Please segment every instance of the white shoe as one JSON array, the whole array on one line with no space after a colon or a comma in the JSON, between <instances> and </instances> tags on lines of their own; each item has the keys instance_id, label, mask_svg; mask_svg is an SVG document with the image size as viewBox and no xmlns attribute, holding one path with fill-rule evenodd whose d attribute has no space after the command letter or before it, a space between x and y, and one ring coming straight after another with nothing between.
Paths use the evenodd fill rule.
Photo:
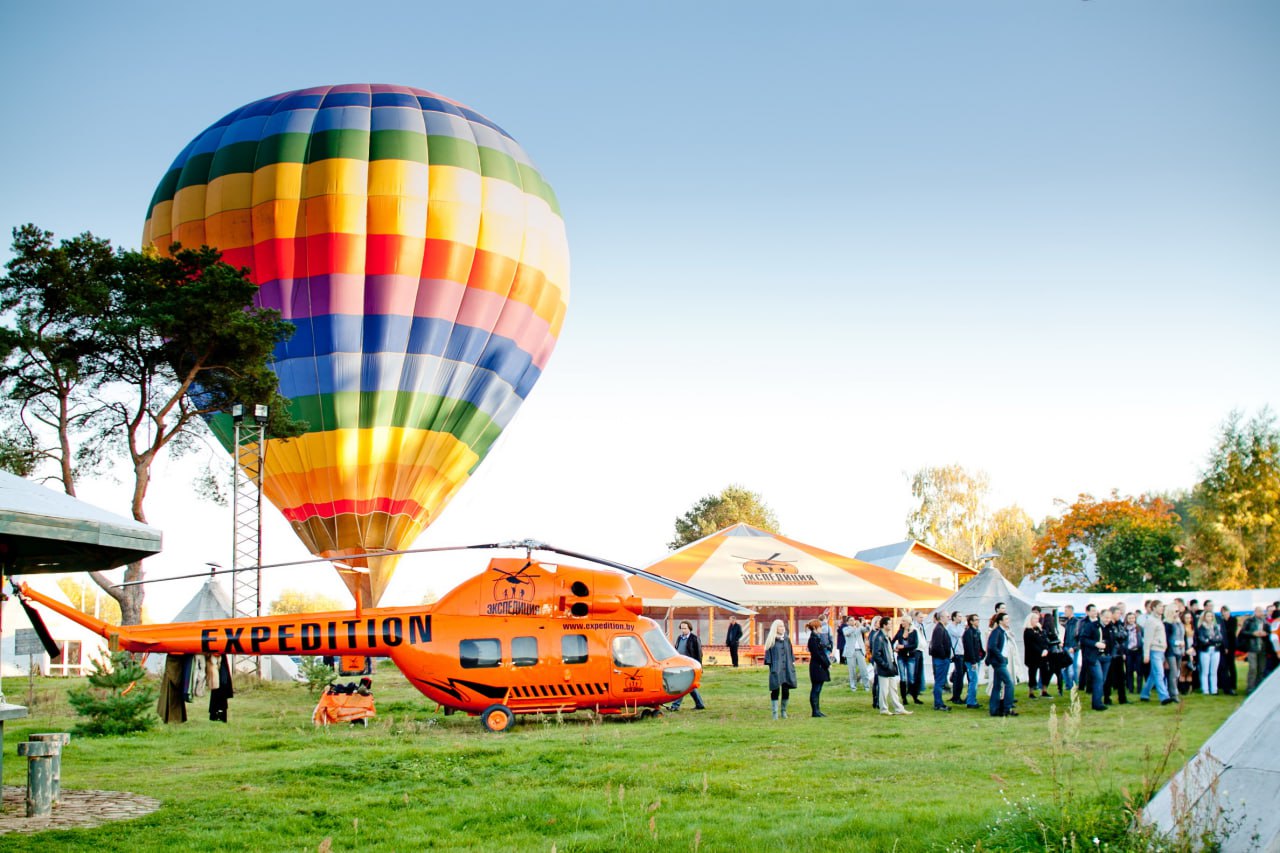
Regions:
<instances>
[{"instance_id":1,"label":"white shoe","mask_svg":"<svg viewBox=\"0 0 1280 853\"><path fill-rule=\"evenodd\" d=\"M915 712L909 710L905 710L897 713L900 715L911 715Z\"/></svg>"},{"instance_id":2,"label":"white shoe","mask_svg":"<svg viewBox=\"0 0 1280 853\"><path fill-rule=\"evenodd\" d=\"M879 713L882 715L886 715L890 716L894 715L891 712L887 711L880 711Z\"/></svg>"}]
</instances>

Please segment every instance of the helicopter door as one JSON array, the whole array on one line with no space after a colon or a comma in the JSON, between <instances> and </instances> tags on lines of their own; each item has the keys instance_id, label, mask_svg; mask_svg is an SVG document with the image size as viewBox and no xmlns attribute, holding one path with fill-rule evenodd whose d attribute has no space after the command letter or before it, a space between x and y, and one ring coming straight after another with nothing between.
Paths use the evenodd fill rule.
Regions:
<instances>
[{"instance_id":1,"label":"helicopter door","mask_svg":"<svg viewBox=\"0 0 1280 853\"><path fill-rule=\"evenodd\" d=\"M631 634L619 634L612 638L611 647L612 665L611 690L616 697L626 701L641 701L646 691L645 678L649 663L649 659L644 647L639 638Z\"/></svg>"}]
</instances>

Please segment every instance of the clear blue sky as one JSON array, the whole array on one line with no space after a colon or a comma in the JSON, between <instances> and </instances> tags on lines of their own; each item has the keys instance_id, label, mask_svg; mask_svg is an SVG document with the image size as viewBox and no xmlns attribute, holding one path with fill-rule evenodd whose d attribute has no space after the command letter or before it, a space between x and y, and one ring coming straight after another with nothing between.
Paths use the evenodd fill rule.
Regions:
<instances>
[{"instance_id":1,"label":"clear blue sky","mask_svg":"<svg viewBox=\"0 0 1280 853\"><path fill-rule=\"evenodd\" d=\"M186 141L230 109L275 92L334 82L390 82L430 89L467 103L511 131L558 192L567 225L573 268L569 320L544 379L477 475L420 545L534 536L638 563L661 556L674 519L699 497L736 481L763 493L790 535L845 554L901 538L909 499L905 471L953 461L991 473L997 504L1017 502L1038 518L1082 490L1136 492L1190 486L1227 411L1280 405L1280 85L1280 3L1163 0L978 0L974 2L688 3L286 4L3 4L0 8L0 78L4 101L0 226L32 221L65 236L85 229L135 247L154 185ZM228 550L224 541L196 542L156 508L173 546Z\"/></svg>"}]
</instances>

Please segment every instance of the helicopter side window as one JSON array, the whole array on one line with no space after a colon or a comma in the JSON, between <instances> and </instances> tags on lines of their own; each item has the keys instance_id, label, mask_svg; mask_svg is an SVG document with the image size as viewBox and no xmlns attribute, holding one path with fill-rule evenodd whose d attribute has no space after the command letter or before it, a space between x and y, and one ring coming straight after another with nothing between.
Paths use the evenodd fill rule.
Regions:
<instances>
[{"instance_id":1,"label":"helicopter side window","mask_svg":"<svg viewBox=\"0 0 1280 853\"><path fill-rule=\"evenodd\" d=\"M645 666L648 662L646 653L638 638L631 635L618 635L613 639L612 648L614 663L619 668L633 668Z\"/></svg>"},{"instance_id":2,"label":"helicopter side window","mask_svg":"<svg viewBox=\"0 0 1280 853\"><path fill-rule=\"evenodd\" d=\"M500 666L501 662L501 645L499 639L469 639L460 641L459 657L462 668L488 668Z\"/></svg>"},{"instance_id":3,"label":"helicopter side window","mask_svg":"<svg viewBox=\"0 0 1280 853\"><path fill-rule=\"evenodd\" d=\"M562 659L565 664L577 664L586 663L588 658L587 650L588 646L586 636L579 634L567 634L562 637L561 645L562 649Z\"/></svg>"},{"instance_id":4,"label":"helicopter side window","mask_svg":"<svg viewBox=\"0 0 1280 853\"><path fill-rule=\"evenodd\" d=\"M523 637L514 637L511 642L512 661L514 666L520 667L537 665L538 659L538 645L536 637L527 636Z\"/></svg>"},{"instance_id":5,"label":"helicopter side window","mask_svg":"<svg viewBox=\"0 0 1280 853\"><path fill-rule=\"evenodd\" d=\"M660 629L654 628L643 634L644 640L655 660L664 661L679 654Z\"/></svg>"}]
</instances>

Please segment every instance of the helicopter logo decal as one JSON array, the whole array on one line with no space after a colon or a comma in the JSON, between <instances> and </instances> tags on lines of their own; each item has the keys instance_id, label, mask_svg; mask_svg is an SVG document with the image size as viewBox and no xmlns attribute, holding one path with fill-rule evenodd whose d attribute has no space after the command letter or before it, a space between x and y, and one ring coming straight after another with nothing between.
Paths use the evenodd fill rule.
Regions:
<instances>
[{"instance_id":1,"label":"helicopter logo decal","mask_svg":"<svg viewBox=\"0 0 1280 853\"><path fill-rule=\"evenodd\" d=\"M800 573L793 560L779 560L780 552L776 552L765 559L751 558L735 555L735 559L744 559L742 580L745 585L787 585L791 586L810 585L818 585L813 575Z\"/></svg>"},{"instance_id":2,"label":"helicopter logo decal","mask_svg":"<svg viewBox=\"0 0 1280 853\"><path fill-rule=\"evenodd\" d=\"M485 611L486 615L539 615L543 609L541 604L536 602L537 590L536 579L541 578L540 574L528 572L535 565L531 560L518 570L508 571L496 566L490 569L497 576L492 579L492 602L486 604Z\"/></svg>"}]
</instances>

